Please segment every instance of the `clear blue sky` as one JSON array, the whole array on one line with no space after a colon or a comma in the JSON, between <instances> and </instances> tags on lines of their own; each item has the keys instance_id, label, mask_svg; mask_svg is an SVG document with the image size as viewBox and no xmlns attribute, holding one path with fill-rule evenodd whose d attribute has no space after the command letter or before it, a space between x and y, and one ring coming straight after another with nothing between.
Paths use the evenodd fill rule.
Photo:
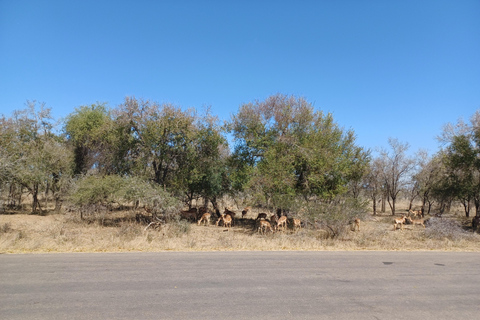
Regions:
<instances>
[{"instance_id":1,"label":"clear blue sky","mask_svg":"<svg viewBox=\"0 0 480 320\"><path fill-rule=\"evenodd\" d=\"M10 117L13 110L24 109L26 100L36 100L51 108L56 119L66 116L79 106L103 102L114 108L128 96L175 104L183 108L208 106L222 120L227 120L243 104L278 93L305 97L319 110L332 113L339 126L356 131L359 145L372 149L387 146L388 136L410 144L412 153L423 147L433 154L440 147L434 137L440 134L443 124L469 118L480 106L480 0L427 0L369 1L365 0L313 1L200 1L94 1L0 0L0 113Z\"/></svg>"}]
</instances>

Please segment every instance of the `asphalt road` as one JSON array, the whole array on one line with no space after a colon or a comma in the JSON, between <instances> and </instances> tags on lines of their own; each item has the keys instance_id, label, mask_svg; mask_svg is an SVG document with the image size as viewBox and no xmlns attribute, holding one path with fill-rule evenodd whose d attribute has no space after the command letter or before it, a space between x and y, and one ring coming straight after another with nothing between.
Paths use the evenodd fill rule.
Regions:
<instances>
[{"instance_id":1,"label":"asphalt road","mask_svg":"<svg viewBox=\"0 0 480 320\"><path fill-rule=\"evenodd\" d=\"M212 252L208 253L137 253L0 255L0 319L304 319L480 319L480 253L394 252Z\"/></svg>"}]
</instances>

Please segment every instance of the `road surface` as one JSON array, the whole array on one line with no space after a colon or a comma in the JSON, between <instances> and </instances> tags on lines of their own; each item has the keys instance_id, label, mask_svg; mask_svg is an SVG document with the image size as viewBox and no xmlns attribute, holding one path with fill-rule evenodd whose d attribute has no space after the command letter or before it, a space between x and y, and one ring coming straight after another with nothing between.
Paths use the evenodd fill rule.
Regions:
<instances>
[{"instance_id":1,"label":"road surface","mask_svg":"<svg viewBox=\"0 0 480 320\"><path fill-rule=\"evenodd\" d=\"M164 252L160 253L127 253L0 255L0 319L251 319L431 319L480 319L480 253L401 252L224 252L182 253Z\"/></svg>"}]
</instances>

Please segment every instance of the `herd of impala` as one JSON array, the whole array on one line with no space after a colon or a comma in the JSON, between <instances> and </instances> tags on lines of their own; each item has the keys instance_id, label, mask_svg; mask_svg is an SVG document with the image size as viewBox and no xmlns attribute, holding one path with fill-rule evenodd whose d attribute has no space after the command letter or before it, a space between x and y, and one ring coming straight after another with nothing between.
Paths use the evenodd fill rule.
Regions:
<instances>
[{"instance_id":1,"label":"herd of impala","mask_svg":"<svg viewBox=\"0 0 480 320\"><path fill-rule=\"evenodd\" d=\"M259 213L255 219L258 232L264 234L268 232L285 231L288 227L287 223L289 222L294 231L298 230L302 228L302 223L300 219L296 218L289 219L279 211L277 214L268 215L267 213ZM415 227L415 225L422 225L425 229L425 220L423 219L421 210L415 211L409 210L408 214L404 215L400 218L395 218L393 222L394 226L394 230L400 229L402 230L407 221ZM186 211L181 211L181 217L190 220L196 220L198 225L210 225L212 214L208 212L204 207L199 210L193 208ZM219 227L221 223L225 228L231 228L237 214L226 207L224 213L218 213L219 217L214 224ZM360 224L361 220L359 218L355 218L352 222L353 230L356 230L360 231ZM251 207L246 207L242 212L242 218L245 218Z\"/></svg>"},{"instance_id":2,"label":"herd of impala","mask_svg":"<svg viewBox=\"0 0 480 320\"><path fill-rule=\"evenodd\" d=\"M293 218L289 219L278 210L276 214L269 215L266 213L259 213L254 220L258 232L264 234L269 232L273 233L277 231L284 231L288 229L288 224L290 224L293 230L296 231L302 228L302 221L297 218ZM393 218L393 230L401 229L402 231L405 224L411 224L415 228L416 224L425 228L425 221L421 210L409 210L408 213L400 218ZM211 224L211 219L213 215L205 208L196 209L196 208L180 212L180 217L192 221L196 221L199 226L202 225L206 226ZM215 223L216 226L224 225L222 227L230 228L233 226L236 216L235 212L225 208L224 213L217 212L218 218ZM472 219L472 228L474 232L480 225L480 217L477 216ZM355 218L352 222L353 230L360 230L360 225L361 219ZM251 208L248 207L241 211L241 217L243 220Z\"/></svg>"},{"instance_id":3,"label":"herd of impala","mask_svg":"<svg viewBox=\"0 0 480 320\"><path fill-rule=\"evenodd\" d=\"M258 228L258 232L263 233L269 232L284 231L288 228L288 222L291 225L293 230L296 231L302 228L302 223L300 219L296 218L289 219L279 211L277 214L273 214L269 217L266 213L259 213L254 220ZM183 211L180 214L181 218L193 221L197 221L197 224L206 226L211 224L211 220L213 216L206 208L200 208L198 211L195 207L191 209ZM216 226L222 226L228 228L232 228L237 214L226 207L223 213L218 212L217 214L218 218L215 223ZM251 208L248 207L242 210L241 217L243 220Z\"/></svg>"}]
</instances>

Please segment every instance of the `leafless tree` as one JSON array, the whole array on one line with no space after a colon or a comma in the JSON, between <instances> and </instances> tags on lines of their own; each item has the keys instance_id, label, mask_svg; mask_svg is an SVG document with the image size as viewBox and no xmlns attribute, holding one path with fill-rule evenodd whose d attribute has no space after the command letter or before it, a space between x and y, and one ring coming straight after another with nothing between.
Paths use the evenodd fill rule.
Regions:
<instances>
[{"instance_id":1,"label":"leafless tree","mask_svg":"<svg viewBox=\"0 0 480 320\"><path fill-rule=\"evenodd\" d=\"M382 172L382 177L385 184L387 195L388 193L388 201L392 214L395 215L395 207L397 198L401 190L404 189L409 181L410 175L415 163L413 159L408 157L406 153L409 147L409 143L402 143L397 140L399 139L389 138L388 142L392 150L381 150L380 154L383 161Z\"/></svg>"}]
</instances>

